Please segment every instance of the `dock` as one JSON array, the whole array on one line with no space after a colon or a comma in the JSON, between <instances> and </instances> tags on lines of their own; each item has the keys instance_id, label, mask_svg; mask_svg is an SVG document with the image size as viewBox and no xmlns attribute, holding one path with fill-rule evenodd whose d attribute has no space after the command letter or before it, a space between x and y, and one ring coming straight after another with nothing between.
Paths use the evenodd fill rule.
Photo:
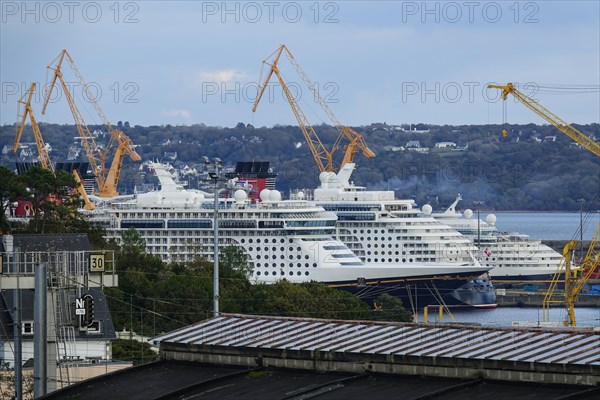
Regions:
<instances>
[{"instance_id":1,"label":"dock","mask_svg":"<svg viewBox=\"0 0 600 400\"><path fill-rule=\"evenodd\" d=\"M496 299L498 306L505 307L543 307L544 293L543 291L529 292L520 290L518 291L512 291L501 289L496 289ZM600 296L580 295L576 303L576 307L587 307L600 308Z\"/></svg>"}]
</instances>

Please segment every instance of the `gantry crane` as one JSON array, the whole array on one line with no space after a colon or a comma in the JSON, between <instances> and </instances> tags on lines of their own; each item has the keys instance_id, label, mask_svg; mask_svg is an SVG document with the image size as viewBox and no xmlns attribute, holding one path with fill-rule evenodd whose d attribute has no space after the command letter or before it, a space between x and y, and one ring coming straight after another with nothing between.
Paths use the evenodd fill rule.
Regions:
<instances>
[{"instance_id":1,"label":"gantry crane","mask_svg":"<svg viewBox=\"0 0 600 400\"><path fill-rule=\"evenodd\" d=\"M576 326L576 318L574 308L576 302L581 291L593 272L600 267L600 252L597 248L600 244L599 238L600 232L600 224L593 237L585 257L578 267L572 269L572 253L577 245L577 240L569 241L563 250L563 259L545 294L543 304L543 316L545 321L549 321L549 309L554 304L564 304L567 310L568 316L566 323L570 326ZM589 151L600 157L600 145L553 113L535 100L518 91L511 82L506 85L488 85L488 87L502 90L501 99L506 100L509 93L530 109ZM564 298L557 299L555 292L559 282L564 282Z\"/></svg>"},{"instance_id":2,"label":"gantry crane","mask_svg":"<svg viewBox=\"0 0 600 400\"><path fill-rule=\"evenodd\" d=\"M121 131L113 128L79 71L67 50L63 50L55 60L57 65L51 66L54 62L48 67L54 74L43 105L42 114L45 114L50 97L57 80L59 80L68 103L89 161L96 178L97 189L94 193L101 197L112 197L118 195L117 189L124 156L127 153L133 161L138 161L142 159L134 148L132 141ZM62 70L62 63L66 59L79 82L84 89L88 98L103 122L110 136L109 141L104 151L97 145L74 101L73 97L64 80ZM110 169L106 168L107 159L111 150L116 146Z\"/></svg>"},{"instance_id":3,"label":"gantry crane","mask_svg":"<svg viewBox=\"0 0 600 400\"><path fill-rule=\"evenodd\" d=\"M265 79L259 87L258 94L253 107L253 112L255 112L273 74L275 74L292 109L310 149L320 171L334 171L333 160L333 155L345 137L348 141L340 168L352 161L359 148L367 158L375 157L375 153L369 149L362 135L350 128L341 124L338 119L316 89L314 84L306 75L293 55L285 45L281 45L278 49L263 61L263 69L266 64L270 69ZM301 78L312 92L325 112L338 130L339 134L330 151L325 147L289 89L282 76L278 66L281 57L284 53Z\"/></svg>"},{"instance_id":4,"label":"gantry crane","mask_svg":"<svg viewBox=\"0 0 600 400\"><path fill-rule=\"evenodd\" d=\"M43 168L55 173L54 167L52 163L45 143L33 112L31 105L31 101L37 84L32 83L29 91L19 101L19 109L22 104L24 108L22 119L19 111L17 119L15 142L13 148L13 153L17 152L26 122L28 115L35 139L41 166ZM77 171L73 169L73 173L77 186L77 191L84 201L85 209L90 211L96 208L88 197L83 186L81 178ZM27 100L23 101L26 96Z\"/></svg>"}]
</instances>

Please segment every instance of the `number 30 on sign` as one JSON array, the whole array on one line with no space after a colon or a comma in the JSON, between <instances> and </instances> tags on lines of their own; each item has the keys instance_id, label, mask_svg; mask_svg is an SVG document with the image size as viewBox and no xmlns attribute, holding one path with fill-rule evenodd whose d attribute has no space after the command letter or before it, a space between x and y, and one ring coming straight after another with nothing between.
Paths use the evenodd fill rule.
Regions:
<instances>
[{"instance_id":1,"label":"number 30 on sign","mask_svg":"<svg viewBox=\"0 0 600 400\"><path fill-rule=\"evenodd\" d=\"M105 268L105 261L104 254L90 254L89 259L89 268L90 272L104 272Z\"/></svg>"}]
</instances>

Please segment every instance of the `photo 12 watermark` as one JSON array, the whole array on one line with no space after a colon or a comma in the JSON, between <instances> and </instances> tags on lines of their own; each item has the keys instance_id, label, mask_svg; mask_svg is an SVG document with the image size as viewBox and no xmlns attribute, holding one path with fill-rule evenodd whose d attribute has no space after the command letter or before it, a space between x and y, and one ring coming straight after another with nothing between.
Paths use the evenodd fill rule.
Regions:
<instances>
[{"instance_id":1,"label":"photo 12 watermark","mask_svg":"<svg viewBox=\"0 0 600 400\"><path fill-rule=\"evenodd\" d=\"M487 87L490 85L498 86L499 84L495 82L489 82L485 83L472 81L454 82L422 82L410 81L401 83L401 91L402 103L418 102L423 103L457 103L462 102L475 103L482 100L488 103L495 103L502 100L502 92L497 89ZM515 82L513 86L529 97L534 99L539 91L539 85L534 82L519 83ZM515 98L515 102L519 101Z\"/></svg>"},{"instance_id":2,"label":"photo 12 watermark","mask_svg":"<svg viewBox=\"0 0 600 400\"><path fill-rule=\"evenodd\" d=\"M69 82L65 81L66 88L76 101L88 103L110 102L124 104L135 104L139 103L140 85L136 82L131 81L123 82L111 82L102 84L95 82L88 82L84 88L79 82ZM0 84L1 100L2 104L20 101L29 90L31 86L31 82L3 82ZM44 103L51 86L51 83L41 84L36 82L37 89L33 95L32 100L35 103ZM61 85L55 85L48 100L48 103L58 103L66 101L64 89Z\"/></svg>"},{"instance_id":3,"label":"photo 12 watermark","mask_svg":"<svg viewBox=\"0 0 600 400\"><path fill-rule=\"evenodd\" d=\"M449 24L464 23L486 23L499 24L503 23L524 24L539 24L539 16L540 6L539 2L524 1L403 1L401 5L401 23L417 22L422 23L445 23Z\"/></svg>"},{"instance_id":4,"label":"photo 12 watermark","mask_svg":"<svg viewBox=\"0 0 600 400\"><path fill-rule=\"evenodd\" d=\"M243 103L254 104L261 88L257 82L207 82L205 81L201 83L202 103L216 102L227 103ZM314 82L312 89L298 82L287 82L286 86L290 94L296 102L303 101L310 101L317 103L323 102L329 104L334 104L339 102L338 96L340 89L337 82ZM261 100L271 103L282 101L289 101L280 83L270 82L266 86L265 91Z\"/></svg>"},{"instance_id":5,"label":"photo 12 watermark","mask_svg":"<svg viewBox=\"0 0 600 400\"><path fill-rule=\"evenodd\" d=\"M279 22L292 23L307 22L317 24L332 24L339 23L340 6L338 2L326 1L265 1L261 2L249 1L203 1L201 5L201 23L215 22L226 23L275 23Z\"/></svg>"},{"instance_id":6,"label":"photo 12 watermark","mask_svg":"<svg viewBox=\"0 0 600 400\"><path fill-rule=\"evenodd\" d=\"M117 24L135 24L140 22L140 2L126 1L0 1L1 23L46 23L50 24L65 23L94 23L109 22Z\"/></svg>"}]
</instances>

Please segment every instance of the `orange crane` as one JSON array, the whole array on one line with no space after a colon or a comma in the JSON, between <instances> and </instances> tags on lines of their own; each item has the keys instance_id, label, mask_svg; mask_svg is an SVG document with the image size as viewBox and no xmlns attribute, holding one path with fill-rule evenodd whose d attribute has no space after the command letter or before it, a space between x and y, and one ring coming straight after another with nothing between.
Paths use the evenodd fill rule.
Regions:
<instances>
[{"instance_id":1,"label":"orange crane","mask_svg":"<svg viewBox=\"0 0 600 400\"><path fill-rule=\"evenodd\" d=\"M563 250L563 259L545 294L543 302L543 316L545 321L549 321L549 309L554 304L564 304L567 310L568 318L566 324L570 326L576 326L576 319L574 307L580 293L594 271L600 267L600 251L596 248L600 246L600 224L593 237L585 257L577 268L572 269L572 253L577 245L577 240L569 241ZM589 151L600 157L600 145L543 106L535 100L518 91L511 82L506 85L488 85L488 88L494 88L502 91L501 97L505 101L510 93L523 104ZM557 299L556 288L559 282L564 282L564 296Z\"/></svg>"},{"instance_id":2,"label":"orange crane","mask_svg":"<svg viewBox=\"0 0 600 400\"><path fill-rule=\"evenodd\" d=\"M47 169L54 172L54 168L52 163L45 143L42 136L31 106L31 101L36 87L36 83L32 83L29 90L18 102L19 105L18 120L16 126L16 136L13 148L13 153L17 153L28 115L35 139L39 157L42 168ZM21 105L25 106L23 112L21 119ZM26 101L23 100L27 97Z\"/></svg>"},{"instance_id":3,"label":"orange crane","mask_svg":"<svg viewBox=\"0 0 600 400\"><path fill-rule=\"evenodd\" d=\"M18 114L18 119L22 121L17 121L16 128L16 136L13 148L13 153L17 152L24 129L27 117L29 117L35 139L39 157L42 168L49 170L53 173L55 173L48 151L35 117L31 105L31 100L35 91L36 84L32 83L29 91L18 101L19 105L23 105L24 107L22 118L20 118L20 111ZM77 186L77 190L84 202L86 210L90 211L95 209L95 207L88 197L83 186L81 178L78 172L74 169L73 173ZM26 101L22 100L27 97Z\"/></svg>"},{"instance_id":4,"label":"orange crane","mask_svg":"<svg viewBox=\"0 0 600 400\"><path fill-rule=\"evenodd\" d=\"M68 103L89 161L96 177L97 189L94 193L100 197L112 197L118 195L117 188L123 161L125 154L129 155L132 160L140 162L141 158L135 150L131 139L118 129L114 129L90 90L67 50L63 50L55 60L57 65L52 66L53 62L48 68L55 72L45 99L42 114L45 114L50 97L57 80L59 80ZM74 101L73 97L64 80L62 69L62 65L65 58L69 64L73 72L84 89L93 106L105 125L110 136L109 141L105 149L101 150L95 141ZM113 147L116 147L110 168L107 170L106 166L108 157Z\"/></svg>"},{"instance_id":5,"label":"orange crane","mask_svg":"<svg viewBox=\"0 0 600 400\"><path fill-rule=\"evenodd\" d=\"M259 103L273 74L275 74L298 122L320 171L334 171L333 160L333 155L345 137L349 142L345 147L345 153L340 168L352 161L359 148L367 158L375 157L375 153L369 149L362 135L350 128L341 124L338 119L321 96L313 83L306 75L293 55L285 45L281 45L278 49L263 61L263 69L266 64L270 68L265 80L259 87L259 92L252 108L255 113ZM304 82L314 95L325 112L338 130L339 134L331 150L327 149L323 144L299 106L282 77L278 64L282 54L286 55L290 62Z\"/></svg>"},{"instance_id":6,"label":"orange crane","mask_svg":"<svg viewBox=\"0 0 600 400\"><path fill-rule=\"evenodd\" d=\"M544 119L573 140L589 151L600 157L600 145L556 115L536 101L518 90L516 88L512 83L507 83L507 85L488 85L488 88L500 89L502 92L501 96L503 100L506 100L509 94L513 95L519 101L535 113Z\"/></svg>"}]
</instances>

